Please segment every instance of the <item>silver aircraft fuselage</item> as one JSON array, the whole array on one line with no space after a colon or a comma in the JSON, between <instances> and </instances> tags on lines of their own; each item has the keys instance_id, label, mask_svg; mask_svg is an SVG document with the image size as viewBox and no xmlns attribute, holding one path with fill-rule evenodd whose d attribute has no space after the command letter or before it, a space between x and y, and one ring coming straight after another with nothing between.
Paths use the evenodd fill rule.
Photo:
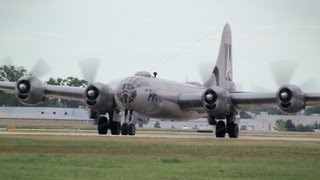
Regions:
<instances>
[{"instance_id":1,"label":"silver aircraft fuselage","mask_svg":"<svg viewBox=\"0 0 320 180\"><path fill-rule=\"evenodd\" d=\"M194 85L150 77L141 76L137 76L133 76L125 78L119 83L115 89L115 100L117 105L121 110L128 109L132 110L140 114L148 117L171 120L186 120L202 118L207 116L207 112L203 109L191 110L182 110L179 104L179 100L181 95L187 93L202 94L205 90L204 88Z\"/></svg>"}]
</instances>

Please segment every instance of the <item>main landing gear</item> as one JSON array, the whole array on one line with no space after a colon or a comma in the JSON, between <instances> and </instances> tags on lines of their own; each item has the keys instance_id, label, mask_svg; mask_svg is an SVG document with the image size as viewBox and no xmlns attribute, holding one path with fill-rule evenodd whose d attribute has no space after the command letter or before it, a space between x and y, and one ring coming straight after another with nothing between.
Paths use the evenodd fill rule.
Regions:
<instances>
[{"instance_id":1,"label":"main landing gear","mask_svg":"<svg viewBox=\"0 0 320 180\"><path fill-rule=\"evenodd\" d=\"M105 116L99 116L98 119L98 133L101 135L106 135L108 133L108 129L110 129L112 135L119 135L120 133L120 122L114 121L114 112L110 112L108 113L109 117L109 121L108 118Z\"/></svg>"},{"instance_id":2,"label":"main landing gear","mask_svg":"<svg viewBox=\"0 0 320 180\"><path fill-rule=\"evenodd\" d=\"M109 119L105 116L99 116L98 119L98 133L101 135L105 135L108 133L108 129L110 129L112 135L120 135L120 133L123 135L135 135L136 133L136 128L135 124L132 123L132 115L133 111L131 110L125 110L125 115L124 122L121 126L121 120L117 118L114 117L114 112L110 112L108 113ZM129 118L128 115L128 111L129 113ZM120 116L118 113L117 116Z\"/></svg>"},{"instance_id":3,"label":"main landing gear","mask_svg":"<svg viewBox=\"0 0 320 180\"><path fill-rule=\"evenodd\" d=\"M231 138L238 138L239 134L239 126L234 114L230 114L232 115L226 117L226 123L222 120L217 121L215 118L215 117L210 116L208 120L210 125L215 125L216 128L215 133L216 137L219 138L224 138L226 133L228 133L230 139Z\"/></svg>"}]
</instances>

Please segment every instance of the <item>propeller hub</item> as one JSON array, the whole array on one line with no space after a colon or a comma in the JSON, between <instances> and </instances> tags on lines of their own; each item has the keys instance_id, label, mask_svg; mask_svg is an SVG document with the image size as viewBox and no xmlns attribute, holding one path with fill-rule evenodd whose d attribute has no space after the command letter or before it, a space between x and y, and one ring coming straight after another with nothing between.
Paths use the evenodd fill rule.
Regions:
<instances>
[{"instance_id":1,"label":"propeller hub","mask_svg":"<svg viewBox=\"0 0 320 180\"><path fill-rule=\"evenodd\" d=\"M207 93L206 98L208 101L212 101L213 99L213 95L212 94L208 94Z\"/></svg>"},{"instance_id":2,"label":"propeller hub","mask_svg":"<svg viewBox=\"0 0 320 180\"><path fill-rule=\"evenodd\" d=\"M93 90L89 90L87 93L88 96L90 97L94 97L95 95L95 91Z\"/></svg>"},{"instance_id":3,"label":"propeller hub","mask_svg":"<svg viewBox=\"0 0 320 180\"><path fill-rule=\"evenodd\" d=\"M19 83L19 87L18 85L20 91L23 91L27 89L27 88L26 84L22 83L20 85Z\"/></svg>"},{"instance_id":4,"label":"propeller hub","mask_svg":"<svg viewBox=\"0 0 320 180\"><path fill-rule=\"evenodd\" d=\"M287 99L288 97L288 93L286 92L282 92L280 95L282 99Z\"/></svg>"}]
</instances>

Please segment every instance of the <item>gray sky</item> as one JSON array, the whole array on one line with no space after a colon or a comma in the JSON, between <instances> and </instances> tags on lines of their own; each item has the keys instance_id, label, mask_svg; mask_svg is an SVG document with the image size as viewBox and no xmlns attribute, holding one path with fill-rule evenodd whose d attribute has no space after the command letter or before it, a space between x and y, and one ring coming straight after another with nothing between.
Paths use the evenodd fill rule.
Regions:
<instances>
[{"instance_id":1,"label":"gray sky","mask_svg":"<svg viewBox=\"0 0 320 180\"><path fill-rule=\"evenodd\" d=\"M139 70L157 71L160 77L178 81L193 80L200 81L198 67L200 62L212 62L212 70L217 57L223 25L228 21L231 25L233 36L233 56L234 80L244 88L250 90L257 85L272 89L276 87L270 72L270 63L274 61L286 60L290 62L298 62L299 67L294 75L294 83L301 83L310 80L310 76L320 82L319 74L320 62L320 1L316 0L225 0L221 1L209 0L134 0L117 0L111 1L81 0L0 0L0 59L4 59L9 56L13 59L15 65L21 65L30 70L38 58L43 58L53 67L47 76L42 78L75 76L82 77L78 62L87 58L98 58L102 60L96 80L106 82L125 76L132 75Z\"/></svg>"}]
</instances>

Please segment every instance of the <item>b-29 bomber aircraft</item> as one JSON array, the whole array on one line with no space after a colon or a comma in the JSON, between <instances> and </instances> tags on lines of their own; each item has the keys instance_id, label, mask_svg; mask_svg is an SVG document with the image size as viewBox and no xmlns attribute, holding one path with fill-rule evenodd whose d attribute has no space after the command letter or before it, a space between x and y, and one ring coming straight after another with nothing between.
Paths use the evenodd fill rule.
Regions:
<instances>
[{"instance_id":1,"label":"b-29 bomber aircraft","mask_svg":"<svg viewBox=\"0 0 320 180\"><path fill-rule=\"evenodd\" d=\"M106 84L98 82L91 82L87 87L70 87L51 85L42 82L31 74L21 78L16 82L0 82L0 89L7 93L15 94L17 99L21 102L28 105L35 105L43 102L45 98L56 98L83 101L91 112L91 118L98 119L98 134L106 134L110 128L112 135L135 135L136 129L132 119L133 113L137 116L140 121L146 122L151 118L168 119L166 120L178 121L192 120L200 118L207 118L210 125L215 125L215 133L216 137L225 137L226 132L230 138L238 138L239 134L239 121L235 117L242 108L250 107L269 106L277 106L282 110L288 113L296 113L308 106L316 106L320 105L320 93L311 93L303 92L298 86L291 84L286 84L282 86L275 92L250 92L236 91L235 83L233 82L232 57L232 38L230 25L227 23L223 30L219 52L216 64L208 80L203 84L191 82L192 83L178 83L173 81L157 78L149 73L144 71L138 72L133 76L127 77L121 80L114 89ZM120 112L124 112L123 121Z\"/></svg>"}]
</instances>

